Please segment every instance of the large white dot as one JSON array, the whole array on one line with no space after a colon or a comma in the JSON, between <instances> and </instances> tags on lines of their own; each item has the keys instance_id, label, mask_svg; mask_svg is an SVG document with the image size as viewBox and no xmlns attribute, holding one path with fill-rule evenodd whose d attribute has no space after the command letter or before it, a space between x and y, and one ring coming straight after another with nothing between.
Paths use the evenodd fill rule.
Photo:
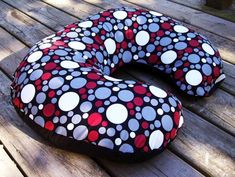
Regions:
<instances>
[{"instance_id":1,"label":"large white dot","mask_svg":"<svg viewBox=\"0 0 235 177\"><path fill-rule=\"evenodd\" d=\"M117 11L113 13L113 15L116 19L120 19L121 20L126 18L127 16L127 12L123 11Z\"/></svg>"},{"instance_id":2,"label":"large white dot","mask_svg":"<svg viewBox=\"0 0 235 177\"><path fill-rule=\"evenodd\" d=\"M185 33L189 31L189 29L181 25L175 25L174 28L175 31L179 33Z\"/></svg>"},{"instance_id":3,"label":"large white dot","mask_svg":"<svg viewBox=\"0 0 235 177\"><path fill-rule=\"evenodd\" d=\"M136 43L141 46L142 46L146 45L149 41L150 37L148 33L149 32L143 31L139 31L136 35Z\"/></svg>"},{"instance_id":4,"label":"large white dot","mask_svg":"<svg viewBox=\"0 0 235 177\"><path fill-rule=\"evenodd\" d=\"M162 14L155 11L148 11L153 15L158 16L162 16Z\"/></svg>"},{"instance_id":5,"label":"large white dot","mask_svg":"<svg viewBox=\"0 0 235 177\"><path fill-rule=\"evenodd\" d=\"M202 46L203 50L209 54L212 55L216 54L215 53L215 52L211 46L206 43L203 43Z\"/></svg>"},{"instance_id":6,"label":"large white dot","mask_svg":"<svg viewBox=\"0 0 235 177\"><path fill-rule=\"evenodd\" d=\"M44 49L51 47L52 44L48 43L45 43L39 46L39 48L43 50Z\"/></svg>"},{"instance_id":7,"label":"large white dot","mask_svg":"<svg viewBox=\"0 0 235 177\"><path fill-rule=\"evenodd\" d=\"M106 48L108 53L111 54L113 54L115 52L116 48L116 44L114 40L110 38L109 38L105 40L104 44Z\"/></svg>"},{"instance_id":8,"label":"large white dot","mask_svg":"<svg viewBox=\"0 0 235 177\"><path fill-rule=\"evenodd\" d=\"M177 57L177 53L175 51L171 50L164 52L161 56L161 61L165 64L170 64L175 61Z\"/></svg>"},{"instance_id":9,"label":"large white dot","mask_svg":"<svg viewBox=\"0 0 235 177\"><path fill-rule=\"evenodd\" d=\"M160 148L163 143L164 139L164 135L163 134L160 130L155 130L157 131L152 132L149 139L149 145L151 150Z\"/></svg>"},{"instance_id":10,"label":"large white dot","mask_svg":"<svg viewBox=\"0 0 235 177\"><path fill-rule=\"evenodd\" d=\"M108 108L106 112L106 116L108 120L114 124L120 124L124 122L127 118L128 114L128 112L126 108L126 107L121 104L115 103L117 104L114 104L108 107Z\"/></svg>"},{"instance_id":11,"label":"large white dot","mask_svg":"<svg viewBox=\"0 0 235 177\"><path fill-rule=\"evenodd\" d=\"M33 99L35 95L35 90L36 92L35 87L31 84L27 84L29 85L24 86L21 92L21 99L23 103L28 103Z\"/></svg>"},{"instance_id":12,"label":"large white dot","mask_svg":"<svg viewBox=\"0 0 235 177\"><path fill-rule=\"evenodd\" d=\"M77 68L79 67L79 64L75 62L71 61L70 61L64 60L66 61L63 61L59 64L64 68L70 69Z\"/></svg>"},{"instance_id":13,"label":"large white dot","mask_svg":"<svg viewBox=\"0 0 235 177\"><path fill-rule=\"evenodd\" d=\"M198 85L202 82L202 76L200 72L196 70L191 70L189 71L188 71L185 77L186 81L187 81L187 83L193 86L197 86Z\"/></svg>"},{"instance_id":14,"label":"large white dot","mask_svg":"<svg viewBox=\"0 0 235 177\"><path fill-rule=\"evenodd\" d=\"M64 93L60 98L58 102L59 108L63 111L69 111L75 108L78 104L80 100L80 98L78 94L74 92L66 92L68 93Z\"/></svg>"},{"instance_id":15,"label":"large white dot","mask_svg":"<svg viewBox=\"0 0 235 177\"><path fill-rule=\"evenodd\" d=\"M43 53L44 52L38 51L37 51L33 53L28 57L27 61L30 63L32 63L38 60L42 57Z\"/></svg>"},{"instance_id":16,"label":"large white dot","mask_svg":"<svg viewBox=\"0 0 235 177\"><path fill-rule=\"evenodd\" d=\"M69 42L68 45L70 47L76 50L84 50L86 48L85 44L81 43L83 42L75 41L71 41L73 42Z\"/></svg>"},{"instance_id":17,"label":"large white dot","mask_svg":"<svg viewBox=\"0 0 235 177\"><path fill-rule=\"evenodd\" d=\"M220 75L215 81L215 85L216 84L219 82L220 82L226 78L225 74Z\"/></svg>"},{"instance_id":18,"label":"large white dot","mask_svg":"<svg viewBox=\"0 0 235 177\"><path fill-rule=\"evenodd\" d=\"M85 21L80 23L77 25L83 28L90 27L91 27L93 23L90 21Z\"/></svg>"},{"instance_id":19,"label":"large white dot","mask_svg":"<svg viewBox=\"0 0 235 177\"><path fill-rule=\"evenodd\" d=\"M159 88L154 86L150 86L149 88L152 94L156 96L156 97L165 98L167 95L167 93L163 90Z\"/></svg>"}]
</instances>

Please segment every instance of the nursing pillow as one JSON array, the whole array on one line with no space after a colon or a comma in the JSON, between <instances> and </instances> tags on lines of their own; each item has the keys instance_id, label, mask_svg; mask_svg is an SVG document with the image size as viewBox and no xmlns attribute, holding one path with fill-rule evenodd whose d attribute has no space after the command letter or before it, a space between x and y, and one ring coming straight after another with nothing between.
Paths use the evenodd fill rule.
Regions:
<instances>
[{"instance_id":1,"label":"nursing pillow","mask_svg":"<svg viewBox=\"0 0 235 177\"><path fill-rule=\"evenodd\" d=\"M147 64L168 75L181 90L190 95L201 96L208 96L214 87L225 78L222 69L222 63L218 52L205 37L171 19L157 12L140 9L124 8L111 9L92 16L81 22L68 25L62 30L44 39L33 46L27 55L17 68L12 85L12 102L16 109L25 120L42 135L59 146L93 156L100 156L117 160L133 160L149 158L165 149L168 144L173 140L183 123L182 108L180 101L173 95L155 86L131 80L121 80L110 76L115 70L124 65L133 62Z\"/></svg>"}]
</instances>

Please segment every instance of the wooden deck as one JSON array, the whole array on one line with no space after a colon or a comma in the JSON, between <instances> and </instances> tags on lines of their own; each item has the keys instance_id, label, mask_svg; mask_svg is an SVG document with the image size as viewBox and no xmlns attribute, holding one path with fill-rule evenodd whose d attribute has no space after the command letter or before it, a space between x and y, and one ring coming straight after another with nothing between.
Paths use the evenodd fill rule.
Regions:
<instances>
[{"instance_id":1,"label":"wooden deck","mask_svg":"<svg viewBox=\"0 0 235 177\"><path fill-rule=\"evenodd\" d=\"M78 176L84 177L99 176L105 177L112 176L119 177L128 176L133 177L172 176L179 177L183 176L187 177L202 176L229 177L235 177L235 65L235 23L207 13L197 6L190 4L191 0L184 1L174 0L145 0L141 1L133 0L47 0L40 1L33 0L1 0L0 5L0 125L0 177L37 176L54 177L61 176L65 177ZM178 91L174 86L164 81L158 76L157 72L146 69L139 70L133 67L120 69L116 77L140 80L160 86L175 93L182 101L184 109L185 124L178 136L166 151L151 160L135 164L129 164L117 163L101 159L93 159L83 155L62 150L54 147L40 137L22 121L15 111L10 101L10 85L13 73L20 61L32 45L41 39L61 29L65 25L85 18L89 15L113 7L121 6L140 7L155 10L178 20L208 37L218 48L224 61L224 71L227 77L211 97L203 98L195 98L187 96Z\"/></svg>"}]
</instances>

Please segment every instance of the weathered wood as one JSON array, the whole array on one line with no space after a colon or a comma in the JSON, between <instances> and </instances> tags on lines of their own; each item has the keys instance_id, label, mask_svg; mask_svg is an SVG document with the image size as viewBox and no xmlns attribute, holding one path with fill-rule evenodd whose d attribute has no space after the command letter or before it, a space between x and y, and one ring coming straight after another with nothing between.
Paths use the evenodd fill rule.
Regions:
<instances>
[{"instance_id":1,"label":"weathered wood","mask_svg":"<svg viewBox=\"0 0 235 177\"><path fill-rule=\"evenodd\" d=\"M11 82L1 71L0 73L0 134L0 138L3 143L7 149L22 168L26 175L31 176L46 176L44 177L53 176L79 176L83 177L85 176L89 177L94 176L108 176L105 171L98 166L95 162L86 156L81 155L52 147L43 140L28 126L24 123L22 119L18 116L13 107L10 103L10 90L9 86Z\"/></svg>"},{"instance_id":2,"label":"weathered wood","mask_svg":"<svg viewBox=\"0 0 235 177\"><path fill-rule=\"evenodd\" d=\"M153 159L148 162L144 163L146 165L131 165L129 168L129 165L124 165L116 163L112 163L98 159L96 160L98 161L111 171L112 174L116 176L121 176L125 175L125 173L128 173L128 176L132 176L134 177L136 174L136 168L138 168L138 172L139 176L152 176L157 174L160 176L172 176L172 174L176 175L177 176L189 176L187 175L196 176L202 176L200 173L188 164L171 152L167 150L163 153L163 154ZM11 50L7 50L12 47L14 48L15 47L16 51L21 51L22 49L26 51L28 48L16 39L9 34L4 30L0 28L0 46L5 49L3 55L6 58L0 57L0 65L2 61L5 64L3 68L6 73L11 75L20 61L22 57L18 57L17 54L11 53ZM4 37L7 39L11 39L11 41L13 42L9 43L1 38ZM8 70L5 70L9 64L12 67ZM15 45L15 46L7 46L12 43L16 44ZM120 169L123 173L121 173L114 169ZM7 87L4 92L8 92ZM172 168L167 168L172 165Z\"/></svg>"},{"instance_id":3,"label":"weathered wood","mask_svg":"<svg viewBox=\"0 0 235 177\"><path fill-rule=\"evenodd\" d=\"M183 0L185 1L179 0L170 0L170 1L178 3L188 7L196 9L213 15L216 16L223 18L230 21L235 22L235 5L234 1L231 7L223 10L217 10L213 8L206 6L205 5L206 0Z\"/></svg>"},{"instance_id":4,"label":"weathered wood","mask_svg":"<svg viewBox=\"0 0 235 177\"><path fill-rule=\"evenodd\" d=\"M6 152L3 147L3 145L0 145L0 176L3 177L23 177L22 173L20 171L16 166L16 165L11 159Z\"/></svg>"},{"instance_id":5,"label":"weathered wood","mask_svg":"<svg viewBox=\"0 0 235 177\"><path fill-rule=\"evenodd\" d=\"M200 27L207 31L209 31L215 34L217 34L225 38L235 41L235 24L231 22L205 13L176 3L164 0L160 0L154 1L150 0L140 1L130 0L126 0L129 2L133 2L131 3L137 4L146 8L150 8L151 9L162 13L173 17L181 21L184 21L195 26Z\"/></svg>"},{"instance_id":6,"label":"weathered wood","mask_svg":"<svg viewBox=\"0 0 235 177\"><path fill-rule=\"evenodd\" d=\"M203 171L206 175L213 176L222 176L231 177L235 175L235 138L220 129L197 115L193 113L185 108L183 108L184 121L184 125L181 129L177 137L170 147L169 149L175 152L188 161L192 162L197 168ZM147 83L156 85L166 89L160 81L155 79L154 82L148 75L140 79L139 75L143 75L149 72L145 70L140 73L136 76L137 72L133 73L135 77L124 74L116 74L117 78L139 80ZM129 67L128 66L128 70L134 70ZM188 99L181 98L181 101ZM140 70L138 67L136 70Z\"/></svg>"},{"instance_id":7,"label":"weathered wood","mask_svg":"<svg viewBox=\"0 0 235 177\"><path fill-rule=\"evenodd\" d=\"M19 11L6 4L2 1L0 1L0 8L1 6L0 15L0 26L1 26L6 29L11 33L12 33L18 37L19 39L24 40L27 45L31 45L35 44L35 41L38 41L51 34L53 33L53 31L41 24Z\"/></svg>"},{"instance_id":8,"label":"weathered wood","mask_svg":"<svg viewBox=\"0 0 235 177\"><path fill-rule=\"evenodd\" d=\"M105 168L109 170L111 174L115 175L118 174L118 176L123 177L151 177L162 176L167 177L165 176L174 177L193 177L202 176L202 174L201 174L194 169L193 168L189 168L187 164L182 161L179 157L175 157L175 154L174 154L168 150L166 150L158 156L155 157L145 162L133 164L122 164L108 161L104 160L100 161L105 165Z\"/></svg>"},{"instance_id":9,"label":"weathered wood","mask_svg":"<svg viewBox=\"0 0 235 177\"><path fill-rule=\"evenodd\" d=\"M206 5L213 8L220 9L224 9L230 7L232 4L233 0L222 0L224 1L218 0L206 0Z\"/></svg>"}]
</instances>

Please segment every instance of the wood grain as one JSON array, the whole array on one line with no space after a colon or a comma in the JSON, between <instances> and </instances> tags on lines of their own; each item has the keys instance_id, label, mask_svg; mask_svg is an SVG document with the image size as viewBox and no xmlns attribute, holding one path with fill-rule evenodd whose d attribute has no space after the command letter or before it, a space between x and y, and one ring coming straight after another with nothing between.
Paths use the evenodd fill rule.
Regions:
<instances>
[{"instance_id":1,"label":"wood grain","mask_svg":"<svg viewBox=\"0 0 235 177\"><path fill-rule=\"evenodd\" d=\"M0 174L1 177L23 177L22 173L20 171L17 167L16 165L11 159L6 152L3 147L3 145L0 145Z\"/></svg>"}]
</instances>

